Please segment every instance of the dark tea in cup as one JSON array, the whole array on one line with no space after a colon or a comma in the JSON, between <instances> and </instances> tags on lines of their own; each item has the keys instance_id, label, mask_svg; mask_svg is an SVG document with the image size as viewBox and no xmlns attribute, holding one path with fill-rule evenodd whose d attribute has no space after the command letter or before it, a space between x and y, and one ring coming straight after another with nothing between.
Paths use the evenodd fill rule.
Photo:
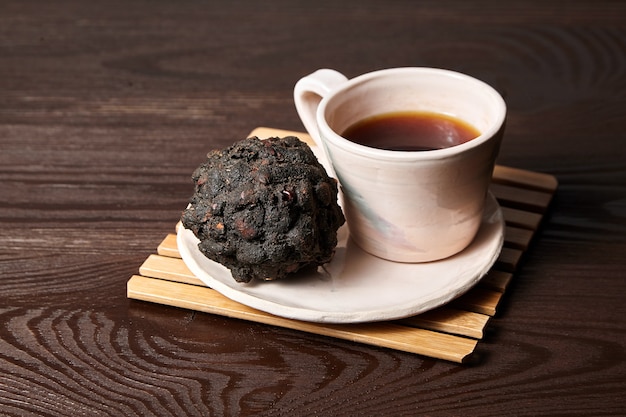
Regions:
<instances>
[{"instance_id":1,"label":"dark tea in cup","mask_svg":"<svg viewBox=\"0 0 626 417\"><path fill-rule=\"evenodd\" d=\"M474 127L462 120L442 113L408 111L383 114L366 118L348 127L341 135L351 141L366 146L381 149L400 151L426 151L447 148L461 144L480 136L480 132Z\"/></svg>"}]
</instances>

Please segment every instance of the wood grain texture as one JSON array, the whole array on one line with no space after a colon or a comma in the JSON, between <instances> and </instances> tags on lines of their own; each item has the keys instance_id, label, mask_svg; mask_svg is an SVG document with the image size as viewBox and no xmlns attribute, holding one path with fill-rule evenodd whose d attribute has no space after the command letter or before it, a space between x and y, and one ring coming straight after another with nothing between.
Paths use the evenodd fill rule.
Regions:
<instances>
[{"instance_id":1,"label":"wood grain texture","mask_svg":"<svg viewBox=\"0 0 626 417\"><path fill-rule=\"evenodd\" d=\"M417 2L242 0L215 2L94 1L63 0L58 2L5 0L0 6L0 416L384 416L621 416L626 414L626 279L626 150L623 139L626 122L626 4L618 1L431 1ZM499 276L493 285L505 285L509 294L488 327L473 364L461 365L290 330L126 299L126 282L171 230L192 192L190 176L209 149L227 146L259 125L302 130L293 105L292 88L298 78L320 67L336 68L351 77L377 68L424 65L463 71L490 83L503 94L508 106L507 128L498 163L557 176L559 189L513 280Z\"/></svg>"}]
</instances>

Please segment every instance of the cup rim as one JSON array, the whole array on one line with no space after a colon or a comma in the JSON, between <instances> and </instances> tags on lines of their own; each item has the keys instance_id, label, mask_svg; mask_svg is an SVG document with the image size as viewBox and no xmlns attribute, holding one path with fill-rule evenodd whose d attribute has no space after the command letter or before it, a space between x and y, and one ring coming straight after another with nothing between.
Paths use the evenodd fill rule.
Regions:
<instances>
[{"instance_id":1,"label":"cup rim","mask_svg":"<svg viewBox=\"0 0 626 417\"><path fill-rule=\"evenodd\" d=\"M360 75L347 81L321 100L316 113L316 120L321 134L335 145L348 151L377 160L406 161L431 160L447 158L479 146L495 136L504 124L506 116L506 104L503 98L492 86L481 80L463 73L446 69L431 67L400 67L377 70ZM385 77L390 75L409 74L407 73L420 74L433 73L445 76L464 80L475 84L481 87L499 104L495 122L477 137L461 144L446 148L424 151L405 151L381 149L359 144L346 139L332 129L328 124L324 116L328 103L337 95L375 78Z\"/></svg>"}]
</instances>

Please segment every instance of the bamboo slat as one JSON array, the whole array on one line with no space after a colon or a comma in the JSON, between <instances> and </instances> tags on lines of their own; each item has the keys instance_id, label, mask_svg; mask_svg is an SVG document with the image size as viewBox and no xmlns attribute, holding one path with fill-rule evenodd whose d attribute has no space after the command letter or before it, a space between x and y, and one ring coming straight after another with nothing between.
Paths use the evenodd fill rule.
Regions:
<instances>
[{"instance_id":1,"label":"bamboo slat","mask_svg":"<svg viewBox=\"0 0 626 417\"><path fill-rule=\"evenodd\" d=\"M477 340L386 322L347 324L323 324L306 322L279 317L236 303L207 287L198 287L135 275L128 281L128 291L130 298L179 307L282 327L368 344L429 356L436 356L450 361L463 362L474 350Z\"/></svg>"}]
</instances>

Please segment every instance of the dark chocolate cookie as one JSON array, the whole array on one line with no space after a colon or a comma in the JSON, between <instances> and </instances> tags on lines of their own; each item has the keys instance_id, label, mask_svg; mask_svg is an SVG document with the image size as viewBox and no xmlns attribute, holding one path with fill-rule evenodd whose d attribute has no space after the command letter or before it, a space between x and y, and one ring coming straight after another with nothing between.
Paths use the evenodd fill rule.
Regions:
<instances>
[{"instance_id":1,"label":"dark chocolate cookie","mask_svg":"<svg viewBox=\"0 0 626 417\"><path fill-rule=\"evenodd\" d=\"M207 257L229 268L235 280L248 283L252 279L269 280L280 279L305 267L321 265L330 261L337 243L337 231L345 220L337 201L337 181L329 177L307 144L294 137L290 137L261 140L255 137L243 140L223 150L210 152L207 160L194 173L195 192L188 208L182 213L182 224L200 239L199 249Z\"/></svg>"}]
</instances>

